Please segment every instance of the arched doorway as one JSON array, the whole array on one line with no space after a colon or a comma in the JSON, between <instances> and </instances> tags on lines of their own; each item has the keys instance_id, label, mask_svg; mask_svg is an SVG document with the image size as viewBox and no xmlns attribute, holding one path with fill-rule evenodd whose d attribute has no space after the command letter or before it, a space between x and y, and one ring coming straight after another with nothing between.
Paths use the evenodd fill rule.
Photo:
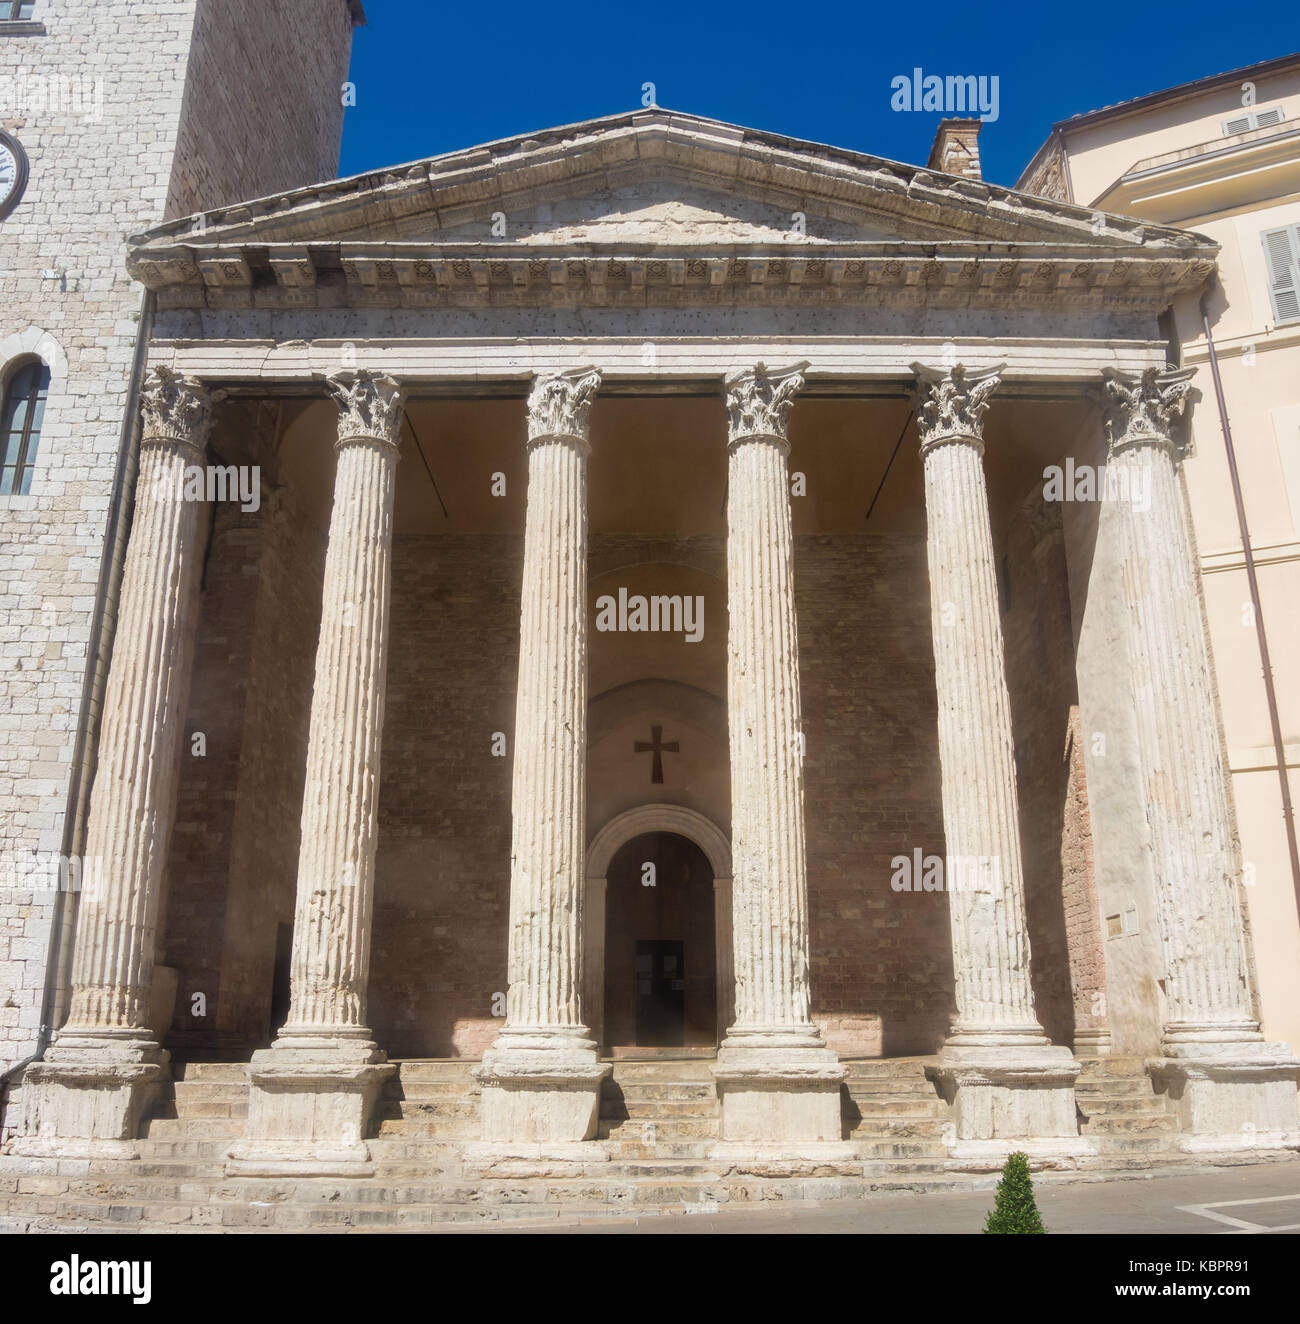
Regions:
<instances>
[{"instance_id":1,"label":"arched doorway","mask_svg":"<svg viewBox=\"0 0 1300 1324\"><path fill-rule=\"evenodd\" d=\"M702 849L684 836L666 832L650 832L631 839L615 853L606 877L604 1031L610 1047L708 1047L717 1043L715 922L712 871Z\"/></svg>"},{"instance_id":2,"label":"arched doorway","mask_svg":"<svg viewBox=\"0 0 1300 1324\"><path fill-rule=\"evenodd\" d=\"M605 1047L714 1048L730 1023L733 1004L730 847L727 838L708 818L680 805L645 805L618 815L597 834L589 848L585 905L584 1015L595 1037Z\"/></svg>"}]
</instances>

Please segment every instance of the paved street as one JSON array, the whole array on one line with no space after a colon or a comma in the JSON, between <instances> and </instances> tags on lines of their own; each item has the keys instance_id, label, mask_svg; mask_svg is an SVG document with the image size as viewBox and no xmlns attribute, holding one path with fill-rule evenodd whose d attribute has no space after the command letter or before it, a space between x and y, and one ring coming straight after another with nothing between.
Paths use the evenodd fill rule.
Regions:
<instances>
[{"instance_id":1,"label":"paved street","mask_svg":"<svg viewBox=\"0 0 1300 1324\"><path fill-rule=\"evenodd\" d=\"M1035 1179L1036 1198L1046 1227L1051 1233L1221 1233L1300 1232L1300 1160L1275 1164L1207 1170L1191 1175L1066 1183L1045 1178ZM596 1233L979 1233L993 1201L992 1189L973 1192L890 1193L866 1200L795 1209L744 1209L552 1223L534 1227L480 1227L477 1232Z\"/></svg>"}]
</instances>

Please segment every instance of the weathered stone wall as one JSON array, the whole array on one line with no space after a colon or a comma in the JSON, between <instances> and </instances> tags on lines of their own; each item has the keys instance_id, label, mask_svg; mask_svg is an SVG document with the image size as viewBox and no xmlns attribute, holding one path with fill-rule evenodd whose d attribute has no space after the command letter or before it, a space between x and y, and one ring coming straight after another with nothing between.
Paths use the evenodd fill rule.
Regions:
<instances>
[{"instance_id":1,"label":"weathered stone wall","mask_svg":"<svg viewBox=\"0 0 1300 1324\"><path fill-rule=\"evenodd\" d=\"M334 178L337 172L343 115L342 85L347 76L352 22L345 0L199 0L189 58L176 159L166 201L169 218Z\"/></svg>"},{"instance_id":2,"label":"weathered stone wall","mask_svg":"<svg viewBox=\"0 0 1300 1324\"><path fill-rule=\"evenodd\" d=\"M0 499L0 795L0 854L6 865L81 845L64 839L75 759L86 769L78 800L83 812L94 756L93 742L77 736L98 726L97 694L106 674L113 619L111 592L102 629L93 627L102 566L119 567L129 525L122 519L104 557L141 305L140 291L125 273L123 239L159 222L167 214L259 195L333 174L341 116L338 92L351 43L346 0L217 3L175 0L112 6L96 0L37 0L33 18L46 26L44 35L0 36L0 70L17 75L0 106L0 122L18 136L31 160L31 176L23 201L0 227L0 372L25 352L50 361L52 380L30 496ZM0 947L0 1069L28 1054L38 1031L53 893L5 887L0 904L11 910ZM92 700L83 711L89 656ZM257 133L258 124L275 124L275 133ZM54 102L46 94L61 79Z\"/></svg>"}]
</instances>

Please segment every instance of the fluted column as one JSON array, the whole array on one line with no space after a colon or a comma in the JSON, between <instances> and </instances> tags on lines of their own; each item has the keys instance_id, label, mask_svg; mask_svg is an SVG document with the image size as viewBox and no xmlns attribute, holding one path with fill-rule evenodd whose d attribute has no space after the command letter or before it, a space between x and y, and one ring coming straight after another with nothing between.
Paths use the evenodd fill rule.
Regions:
<instances>
[{"instance_id":1,"label":"fluted column","mask_svg":"<svg viewBox=\"0 0 1300 1324\"><path fill-rule=\"evenodd\" d=\"M928 559L946 853L945 880L949 906L957 1015L942 1055L943 1078L957 1097L959 1137L970 1142L1017 1134L1046 1137L1077 1135L1072 1094L1077 1067L1067 1050L1052 1048L1036 1017L1031 986L1012 729L983 456L983 419L1002 368L969 376L961 363L945 373L914 364L917 381L917 422L924 467ZM1013 1096L1027 1078L1040 1090L1031 1109Z\"/></svg>"},{"instance_id":2,"label":"fluted column","mask_svg":"<svg viewBox=\"0 0 1300 1324\"><path fill-rule=\"evenodd\" d=\"M747 1145L837 1143L840 1139L839 1084L844 1072L811 1020L801 717L788 471L788 414L803 381L804 362L774 373L762 365L728 375L725 384L728 415L728 713L732 806L734 999L735 1017L720 1049L715 1073L722 1097L722 1141Z\"/></svg>"},{"instance_id":3,"label":"fluted column","mask_svg":"<svg viewBox=\"0 0 1300 1324\"><path fill-rule=\"evenodd\" d=\"M1018 1039L1047 1043L1034 1011L1030 978L1013 743L993 545L983 464L982 418L1001 370L969 378L960 364L947 377L916 366L921 393L918 421L924 470L928 560L949 900L957 1013L953 1041L1005 1043Z\"/></svg>"},{"instance_id":4,"label":"fluted column","mask_svg":"<svg viewBox=\"0 0 1300 1324\"><path fill-rule=\"evenodd\" d=\"M73 953L69 1017L44 1060L28 1069L27 1148L70 1154L83 1148L129 1155L140 1117L158 1084L166 1057L148 1026L153 951L165 857L174 813L185 698L197 611L206 504L186 496L185 469L202 464L214 400L198 381L159 367L148 374L141 390L142 429L133 521L125 557L116 632L87 829L83 881Z\"/></svg>"},{"instance_id":5,"label":"fluted column","mask_svg":"<svg viewBox=\"0 0 1300 1324\"><path fill-rule=\"evenodd\" d=\"M561 1146L590 1139L596 1131L600 1082L610 1069L601 1065L581 1011L587 699L587 499L588 413L601 379L595 369L576 369L536 379L528 399L528 480L513 771L507 1014L503 1029L477 1072L483 1083L483 1138L490 1143Z\"/></svg>"},{"instance_id":6,"label":"fluted column","mask_svg":"<svg viewBox=\"0 0 1300 1324\"><path fill-rule=\"evenodd\" d=\"M365 373L341 373L326 382L339 408L336 478L324 578L303 803L292 956L290 1012L279 1038L282 1045L320 1039L370 1043L365 1021L377 835L376 825L389 625L395 472L399 454L402 391L392 379Z\"/></svg>"},{"instance_id":7,"label":"fluted column","mask_svg":"<svg viewBox=\"0 0 1300 1324\"><path fill-rule=\"evenodd\" d=\"M1179 472L1182 453L1172 432L1189 399L1191 371L1146 371L1140 378L1107 368L1102 391L1109 455L1108 493L1113 493L1123 569L1128 654L1143 800L1149 829L1163 952L1167 1017L1161 1041L1167 1059L1150 1064L1159 1081L1172 1079L1192 1148L1232 1148L1300 1141L1295 1091L1297 1063L1286 1044L1264 1042L1256 1015L1239 890L1229 794L1194 552Z\"/></svg>"},{"instance_id":8,"label":"fluted column","mask_svg":"<svg viewBox=\"0 0 1300 1324\"><path fill-rule=\"evenodd\" d=\"M395 471L398 459L404 393L393 378L350 369L327 378L326 386L339 407L334 494L325 567L304 789L291 968L290 1013L272 1048L253 1057L247 1139L231 1153L242 1166L311 1163L320 1171L355 1171L369 1159L363 1136L366 1118L384 1078L392 1072L365 1024L377 834L376 821L388 641Z\"/></svg>"}]
</instances>

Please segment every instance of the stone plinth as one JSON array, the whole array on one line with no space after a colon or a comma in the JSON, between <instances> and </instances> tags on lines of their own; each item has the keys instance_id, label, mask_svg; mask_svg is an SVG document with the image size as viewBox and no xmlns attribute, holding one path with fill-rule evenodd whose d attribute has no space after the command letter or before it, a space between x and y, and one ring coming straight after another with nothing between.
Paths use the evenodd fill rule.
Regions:
<instances>
[{"instance_id":1,"label":"stone plinth","mask_svg":"<svg viewBox=\"0 0 1300 1324\"><path fill-rule=\"evenodd\" d=\"M250 1067L249 1111L244 1139L231 1148L227 1171L243 1175L277 1175L362 1176L374 1172L364 1135L383 1084L397 1070L372 1043L362 1040L346 1045L333 1038L289 1048L282 1036L271 1050L256 1054Z\"/></svg>"},{"instance_id":2,"label":"stone plinth","mask_svg":"<svg viewBox=\"0 0 1300 1324\"><path fill-rule=\"evenodd\" d=\"M950 1146L954 1157L999 1160L1017 1149L1033 1157L1073 1157L1095 1153L1095 1145L1079 1136L1074 1087L1080 1068L1067 1048L1052 1046L1045 1039L1040 1044L999 1046L946 1043L938 1065L927 1068L927 1077L935 1082L943 1098L954 1106L955 1134Z\"/></svg>"},{"instance_id":3,"label":"stone plinth","mask_svg":"<svg viewBox=\"0 0 1300 1324\"><path fill-rule=\"evenodd\" d=\"M601 1063L582 1014L587 688L587 499L588 413L601 379L595 369L577 369L536 380L528 398L528 483L513 776L507 1015L503 1030L474 1073L482 1085L483 1153L600 1157L604 1152L586 1142L596 1137L601 1083L612 1067Z\"/></svg>"},{"instance_id":4,"label":"stone plinth","mask_svg":"<svg viewBox=\"0 0 1300 1324\"><path fill-rule=\"evenodd\" d=\"M982 420L1002 369L970 376L960 363L945 373L913 364L918 381L917 418L925 475L927 537L946 848L945 887L948 891L957 1016L933 1074L956 1109L958 1146L996 1149L1045 1141L1055 1150L1080 1147L1073 1089L1078 1067L1067 1049L1052 1046L1038 1021L1032 997L1012 729L983 457Z\"/></svg>"},{"instance_id":5,"label":"stone plinth","mask_svg":"<svg viewBox=\"0 0 1300 1324\"><path fill-rule=\"evenodd\" d=\"M730 374L725 382L728 414L728 708L733 844L732 898L735 1019L720 1048L714 1071L721 1105L720 1154L725 1157L757 1152L793 1156L849 1152L841 1143L840 1086L844 1071L810 1019L802 734L788 473L788 416L806 364L771 373L761 362L753 369Z\"/></svg>"},{"instance_id":6,"label":"stone plinth","mask_svg":"<svg viewBox=\"0 0 1300 1324\"><path fill-rule=\"evenodd\" d=\"M336 475L325 570L304 792L292 955L290 1015L271 1049L255 1054L250 1067L249 1115L244 1139L230 1150L233 1172L293 1171L304 1174L361 1175L370 1170L363 1131L382 1082L393 1071L365 1025L377 828L376 819L388 641L394 489L403 401L398 383L381 375L348 371L326 379L339 408Z\"/></svg>"}]
</instances>

